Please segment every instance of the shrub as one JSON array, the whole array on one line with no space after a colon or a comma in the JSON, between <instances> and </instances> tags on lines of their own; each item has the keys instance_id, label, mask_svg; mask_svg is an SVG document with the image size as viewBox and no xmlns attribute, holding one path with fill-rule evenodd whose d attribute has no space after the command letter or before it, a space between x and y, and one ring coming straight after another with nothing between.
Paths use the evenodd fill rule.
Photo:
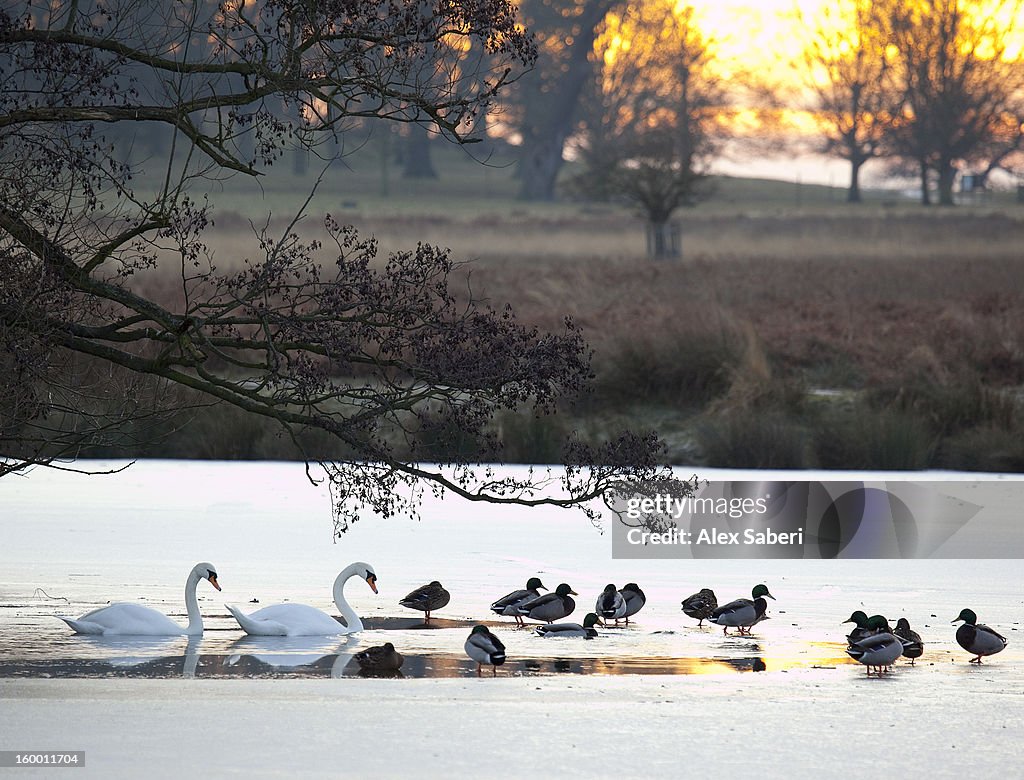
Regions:
<instances>
[{"instance_id":1,"label":"shrub","mask_svg":"<svg viewBox=\"0 0 1024 780\"><path fill-rule=\"evenodd\" d=\"M566 438L566 427L558 416L538 416L528 410L517 414L507 412L499 419L498 433L502 446L503 459L507 462L514 463L549 464L561 462Z\"/></svg>"},{"instance_id":2,"label":"shrub","mask_svg":"<svg viewBox=\"0 0 1024 780\"><path fill-rule=\"evenodd\" d=\"M944 434L953 434L977 427L1012 428L1016 424L1018 403L1011 393L983 384L977 376L964 376L950 382L939 383L918 378L899 384L892 383L873 388L867 394L868 403L877 408L887 408L912 414L928 422L934 430Z\"/></svg>"},{"instance_id":3,"label":"shrub","mask_svg":"<svg viewBox=\"0 0 1024 780\"><path fill-rule=\"evenodd\" d=\"M948 438L943 441L938 456L938 465L944 468L969 471L1006 472L1013 473L1024 472L1024 438L1021 431L1002 428L979 427Z\"/></svg>"},{"instance_id":4,"label":"shrub","mask_svg":"<svg viewBox=\"0 0 1024 780\"><path fill-rule=\"evenodd\" d=\"M705 465L722 468L763 468L796 469L807 467L807 434L800 425L787 416L776 412L765 413L740 410L707 418L696 426L695 435L698 447Z\"/></svg>"},{"instance_id":5,"label":"shrub","mask_svg":"<svg viewBox=\"0 0 1024 780\"><path fill-rule=\"evenodd\" d=\"M633 329L622 330L605 340L603 346L595 355L594 395L597 402L659 402L685 406L700 406L724 393L729 385L733 369L739 361L742 351L742 340L728 322L687 321L674 321L663 327L639 324Z\"/></svg>"},{"instance_id":6,"label":"shrub","mask_svg":"<svg viewBox=\"0 0 1024 780\"><path fill-rule=\"evenodd\" d=\"M830 469L880 470L915 470L929 467L938 438L925 421L911 413L895 410L875 410L859 404L852 407L831 409L821 414L816 422L814 436L816 460L821 468Z\"/></svg>"}]
</instances>

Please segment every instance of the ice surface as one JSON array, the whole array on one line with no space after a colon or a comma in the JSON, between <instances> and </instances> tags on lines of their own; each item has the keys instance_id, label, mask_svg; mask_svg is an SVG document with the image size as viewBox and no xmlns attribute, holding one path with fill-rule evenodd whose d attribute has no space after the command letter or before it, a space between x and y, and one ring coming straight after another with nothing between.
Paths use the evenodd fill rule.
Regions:
<instances>
[{"instance_id":1,"label":"ice surface","mask_svg":"<svg viewBox=\"0 0 1024 780\"><path fill-rule=\"evenodd\" d=\"M86 750L86 768L74 777L118 778L243 777L247 778L430 777L779 777L793 780L887 771L895 764L924 777L962 777L966 766L978 777L1016 777L1019 723L1024 715L1024 692L1019 682L1006 685L1007 667L972 669L962 665L955 669L928 667L882 680L864 679L857 669L698 677L570 677L420 680L253 680L219 681L125 680L0 680L0 739L5 747Z\"/></svg>"},{"instance_id":2,"label":"ice surface","mask_svg":"<svg viewBox=\"0 0 1024 780\"><path fill-rule=\"evenodd\" d=\"M86 749L88 766L75 777L177 777L194 773L233 777L348 776L357 772L383 777L556 774L560 776L824 776L820 770L866 771L893 763L939 777L972 773L1014 775L1016 732L1024 712L1024 647L1019 630L1024 610L1022 561L612 561L609 540L578 514L427 501L423 521L366 519L333 545L327 498L307 482L300 464L143 462L116 476L90 477L44 470L0 480L0 679L0 749ZM564 580L580 593L573 619L581 621L606 583L639 582L649 601L630 630L606 630L598 640L544 640L488 612L489 602L524 584L534 574L551 589ZM140 601L184 622L183 583L190 566L202 559L217 565L222 594L201 582L198 593L208 629L201 639L108 640L74 636L54 615L79 615L110 600ZM375 565L380 596L354 578L345 595L370 628L354 638L245 638L222 605L226 600L248 610L291 599L335 613L329 589L337 572L355 559ZM855 608L909 619L927 645L916 669L900 664L890 679L865 680L863 669L845 659L842 622ZM699 629L679 611L679 600L703 587L714 587L721 602L747 594L760 581L777 597L752 639L724 637L718 628ZM1010 639L1009 648L979 668L969 667L949 622L966 606ZM510 656L498 679L477 680L460 646L477 620L494 621ZM353 674L352 653L389 640L407 656L406 676L435 679L369 680L331 678ZM405 593L436 578L453 594L435 629L416 628L420 617L396 604ZM771 475L729 472L731 479L771 479ZM759 659L768 672L750 674ZM68 679L100 675L119 679Z\"/></svg>"}]
</instances>

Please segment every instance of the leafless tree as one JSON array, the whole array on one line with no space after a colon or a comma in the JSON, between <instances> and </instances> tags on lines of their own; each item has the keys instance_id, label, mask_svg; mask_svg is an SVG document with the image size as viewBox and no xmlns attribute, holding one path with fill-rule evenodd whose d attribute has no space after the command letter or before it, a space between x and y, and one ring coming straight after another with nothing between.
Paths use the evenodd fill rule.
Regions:
<instances>
[{"instance_id":1,"label":"leafless tree","mask_svg":"<svg viewBox=\"0 0 1024 780\"><path fill-rule=\"evenodd\" d=\"M825 142L822 151L850 162L850 181L847 191L847 202L861 202L860 172L863 165L881 153L894 118L900 113L903 97L896 87L893 70L886 55L887 41L884 28L878 24L875 0L850 0L847 4L825 5L816 19L800 15L807 38L799 64L804 84L813 97L810 107L819 122Z\"/></svg>"},{"instance_id":2,"label":"leafless tree","mask_svg":"<svg viewBox=\"0 0 1024 780\"><path fill-rule=\"evenodd\" d=\"M727 134L727 120L732 109L726 84L715 68L716 46L697 27L692 6L680 10L672 2L649 2L610 18L598 43L598 58L607 63L595 79L583 116L580 155L586 170L574 181L574 187L588 197L620 199L639 207L649 222L650 250L655 257L671 253L667 236L670 218L678 208L695 203L701 195L708 164Z\"/></svg>"},{"instance_id":3,"label":"leafless tree","mask_svg":"<svg viewBox=\"0 0 1024 780\"><path fill-rule=\"evenodd\" d=\"M996 0L987 3L976 0L878 0L880 24L895 52L893 61L904 104L904 114L898 118L893 136L899 152L918 163L922 178L922 200L928 201L927 176L929 169L937 173L940 204L953 205L953 188L958 165L993 158L999 148L1015 145L1020 134L1021 102L1024 89L1024 55L1014 49L1014 37L1024 4L1019 0Z\"/></svg>"}]
</instances>

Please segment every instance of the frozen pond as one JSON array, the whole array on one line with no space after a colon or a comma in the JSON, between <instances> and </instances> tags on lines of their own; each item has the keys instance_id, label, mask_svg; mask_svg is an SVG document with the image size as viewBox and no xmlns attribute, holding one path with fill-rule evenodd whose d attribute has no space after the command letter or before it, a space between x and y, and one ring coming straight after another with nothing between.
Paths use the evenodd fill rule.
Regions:
<instances>
[{"instance_id":1,"label":"frozen pond","mask_svg":"<svg viewBox=\"0 0 1024 780\"><path fill-rule=\"evenodd\" d=\"M359 675L353 652L389 640L406 656L405 677L461 676L476 673L461 647L473 624L486 621L507 645L509 661L502 674L575 673L698 674L846 665L843 620L855 609L909 619L929 645L922 664L946 664L967 659L954 642L951 620L967 605L1013 640L1022 616L1022 561L839 561L611 560L609 540L578 514L553 510L513 510L450 500L425 507L423 521L367 519L332 545L327 501L305 479L300 465L145 461L118 475L90 477L42 470L0 482L4 520L0 535L0 676L331 677ZM488 611L489 603L537 575L549 589L564 581L579 593L574 620L581 621L606 583L639 582L649 601L630 628L604 630L595 641L543 639ZM139 601L186 623L181 592L185 574L198 559L216 564L223 593L201 581L198 592L207 630L199 640L83 637L72 633L55 615L77 616L113 600ZM227 601L248 610L290 600L337 613L329 594L336 572L356 559L372 563L379 578L377 596L357 577L350 580L345 595L367 625L363 633L346 638L247 637L223 606ZM704 587L713 587L721 601L744 596L764 581L778 600L769 603L771 617L749 638L725 637L718 628L699 628L680 612L680 599ZM436 578L452 593L451 603L436 614L436 624L425 629L419 614L397 605L399 597ZM1013 642L993 663L1002 668L1024 668L1024 642Z\"/></svg>"},{"instance_id":2,"label":"frozen pond","mask_svg":"<svg viewBox=\"0 0 1024 780\"><path fill-rule=\"evenodd\" d=\"M88 477L44 470L0 480L0 730L43 748L109 745L109 733L93 721L102 712L112 730L145 722L136 737L138 751L174 753L158 736L162 728L189 728L202 746L201 726L171 725L195 710L224 708L249 731L233 731L212 766L233 761L279 725L245 703L269 696L286 732L323 727L328 713L365 703L400 723L436 718L443 728L468 728L474 717L454 706L486 707L490 714L521 727L532 718L549 718L580 739L605 716L650 718L667 729L700 708L707 733L694 735L694 749L714 751L713 730L735 730L746 717L772 720L766 729L782 740L789 728L820 730L819 719L836 723L842 734L860 734L891 751L907 748L889 728L959 732L958 741L988 739L981 765L996 772L1014 751L1005 724L1018 724L1024 712L1024 561L612 560L610 534L601 534L581 515L553 510L517 510L449 500L424 506L423 521L365 519L333 545L327 499L306 481L301 464L143 462L118 475ZM639 582L649 601L628 629L605 629L595 641L543 639L488 612L490 602L525 583L538 575L550 590L564 581L580 594L572 620L581 621L606 583ZM379 576L377 596L358 577L349 581L346 596L367 627L349 638L247 638L223 606L226 601L248 611L290 599L336 613L329 590L338 571L354 560L370 562ZM207 630L201 638L106 639L74 635L56 615L77 616L111 600L143 602L185 623L182 587L186 574L198 560L215 563L223 593L200 581L198 595ZM900 662L890 679L865 680L863 668L846 658L843 620L855 609L909 619L927 645L915 668ZM680 600L703 587L713 587L721 602L748 594L763 581L777 599L751 638L724 637L719 628L699 627L680 612ZM965 606L1010 639L1009 648L979 668L969 666L949 623ZM461 645L476 622L487 622L506 644L509 659L494 680L479 680ZM360 677L352 654L389 640L407 657L400 680L329 679ZM453 594L430 628L397 601L408 592L436 578ZM505 767L511 777L544 770L509 744L487 753L523 762ZM638 741L665 772L679 757L659 751L648 731ZM421 752L404 750L407 762L384 772L371 763L354 764L387 776L407 776ZM80 740L72 745L50 737L47 722L74 713L62 732ZM371 724L347 725L353 738L388 742ZM564 776L603 776L615 767L565 767ZM945 736L927 750L936 762L953 759ZM758 748L765 765L784 758L779 743ZM419 734L407 743L443 756L450 753ZM812 776L815 767L790 757L786 774ZM107 757L111 775L132 776L131 766ZM738 757L720 765L738 771L755 765ZM578 694L597 708L566 705ZM616 752L601 745L594 754L613 761ZM928 764L939 777L953 765ZM884 711L873 712L883 690Z\"/></svg>"}]
</instances>

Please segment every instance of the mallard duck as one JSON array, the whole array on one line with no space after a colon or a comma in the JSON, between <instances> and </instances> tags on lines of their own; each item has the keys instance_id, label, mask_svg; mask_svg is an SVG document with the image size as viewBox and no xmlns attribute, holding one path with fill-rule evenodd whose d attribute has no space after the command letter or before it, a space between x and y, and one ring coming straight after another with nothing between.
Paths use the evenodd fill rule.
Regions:
<instances>
[{"instance_id":1,"label":"mallard duck","mask_svg":"<svg viewBox=\"0 0 1024 780\"><path fill-rule=\"evenodd\" d=\"M401 606L425 612L424 623L428 623L431 611L437 610L447 605L450 600L450 593L442 587L441 582L433 581L428 584L414 590L399 602Z\"/></svg>"},{"instance_id":2,"label":"mallard duck","mask_svg":"<svg viewBox=\"0 0 1024 780\"><path fill-rule=\"evenodd\" d=\"M886 672L896 659L902 655L904 646L902 640L894 634L888 623L887 619L880 615L876 615L869 618L867 628L870 633L848 646L846 652L853 658L866 666L868 676L874 668L879 677Z\"/></svg>"},{"instance_id":3,"label":"mallard duck","mask_svg":"<svg viewBox=\"0 0 1024 780\"><path fill-rule=\"evenodd\" d=\"M383 645L370 647L355 654L354 658L362 670L367 671L392 672L400 669L404 662L404 657L396 651L392 643L388 642Z\"/></svg>"},{"instance_id":4,"label":"mallard duck","mask_svg":"<svg viewBox=\"0 0 1024 780\"><path fill-rule=\"evenodd\" d=\"M874 633L869 627L869 619L865 612L859 610L852 613L850 617L842 623L855 623L855 628L847 636L848 644L852 645L861 639Z\"/></svg>"},{"instance_id":5,"label":"mallard duck","mask_svg":"<svg viewBox=\"0 0 1024 780\"><path fill-rule=\"evenodd\" d=\"M532 577L527 581L526 588L514 591L494 602L490 607L492 611L499 615L514 617L517 625L525 625L522 616L515 610L520 606L540 596L538 591L545 588L538 577Z\"/></svg>"},{"instance_id":6,"label":"mallard duck","mask_svg":"<svg viewBox=\"0 0 1024 780\"><path fill-rule=\"evenodd\" d=\"M595 610L604 621L614 620L617 625L621 618L625 616L626 612L626 605L624 597L619 593L614 584L608 584L596 600Z\"/></svg>"},{"instance_id":7,"label":"mallard duck","mask_svg":"<svg viewBox=\"0 0 1024 780\"><path fill-rule=\"evenodd\" d=\"M598 625L604 625L596 613L588 613L585 617L582 625L575 623L562 623L538 626L534 629L539 636L547 638L555 637L560 638L579 638L592 639L600 635L593 626Z\"/></svg>"},{"instance_id":8,"label":"mallard duck","mask_svg":"<svg viewBox=\"0 0 1024 780\"><path fill-rule=\"evenodd\" d=\"M981 664L981 657L993 655L1004 650L1008 643L1007 639L986 625L977 623L977 617L975 612L965 608L952 623L964 621L963 625L958 628L955 635L958 643L962 648L975 655L969 662Z\"/></svg>"},{"instance_id":9,"label":"mallard duck","mask_svg":"<svg viewBox=\"0 0 1024 780\"><path fill-rule=\"evenodd\" d=\"M629 618L639 612L646 605L646 596L636 583L628 583L619 591L625 601L626 607L625 620L627 626L629 623Z\"/></svg>"},{"instance_id":10,"label":"mallard duck","mask_svg":"<svg viewBox=\"0 0 1024 780\"><path fill-rule=\"evenodd\" d=\"M703 620L710 619L714 611L718 607L717 599L712 589L704 588L697 593L690 596L682 601L682 610L687 616L699 620L698 627L702 627Z\"/></svg>"},{"instance_id":11,"label":"mallard duck","mask_svg":"<svg viewBox=\"0 0 1024 780\"><path fill-rule=\"evenodd\" d=\"M757 623L769 618L766 614L767 604L763 596L774 599L765 585L759 584L752 589L752 599L738 599L714 610L709 618L710 622L723 626L723 633L727 634L728 627L738 627L740 635L750 635L750 628Z\"/></svg>"},{"instance_id":12,"label":"mallard duck","mask_svg":"<svg viewBox=\"0 0 1024 780\"><path fill-rule=\"evenodd\" d=\"M478 675L480 677L483 663L492 665L492 673L496 676L496 667L506 661L505 648L501 641L483 625L476 625L463 645L468 656L478 664Z\"/></svg>"},{"instance_id":13,"label":"mallard duck","mask_svg":"<svg viewBox=\"0 0 1024 780\"><path fill-rule=\"evenodd\" d=\"M908 619L904 618L900 618L893 632L895 636L901 639L903 644L903 650L902 655L910 659L913 666L915 659L920 657L923 653L923 643L919 634L911 629Z\"/></svg>"},{"instance_id":14,"label":"mallard duck","mask_svg":"<svg viewBox=\"0 0 1024 780\"><path fill-rule=\"evenodd\" d=\"M521 605L517 609L518 614L531 619L549 623L559 620L571 614L575 608L575 602L569 595L578 595L567 583L559 584L554 593L546 594Z\"/></svg>"}]
</instances>

